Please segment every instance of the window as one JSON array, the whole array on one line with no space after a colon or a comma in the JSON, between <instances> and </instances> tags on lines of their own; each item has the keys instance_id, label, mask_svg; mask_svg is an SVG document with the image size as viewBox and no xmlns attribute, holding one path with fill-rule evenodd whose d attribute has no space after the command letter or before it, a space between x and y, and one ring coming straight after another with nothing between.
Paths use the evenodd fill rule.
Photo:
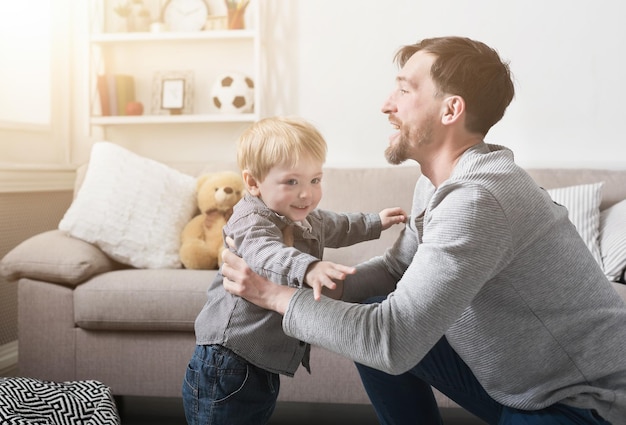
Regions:
<instances>
[{"instance_id":1,"label":"window","mask_svg":"<svg viewBox=\"0 0 626 425\"><path fill-rule=\"evenodd\" d=\"M5 168L27 165L59 165L67 162L70 130L70 46L72 5L70 0L20 0L0 2L0 94L0 167Z\"/></svg>"},{"instance_id":2,"label":"window","mask_svg":"<svg viewBox=\"0 0 626 425\"><path fill-rule=\"evenodd\" d=\"M0 50L4 62L0 69L0 86L3 94L0 98L0 121L5 123L44 125L50 125L50 105L51 49L50 0L20 0L22 1L4 2L0 8Z\"/></svg>"}]
</instances>

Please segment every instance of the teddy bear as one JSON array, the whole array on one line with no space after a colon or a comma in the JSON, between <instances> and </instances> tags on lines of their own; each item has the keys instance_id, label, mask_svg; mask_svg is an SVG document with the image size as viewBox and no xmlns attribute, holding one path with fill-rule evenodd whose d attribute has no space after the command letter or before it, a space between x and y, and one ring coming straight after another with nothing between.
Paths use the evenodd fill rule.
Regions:
<instances>
[{"instance_id":1,"label":"teddy bear","mask_svg":"<svg viewBox=\"0 0 626 425\"><path fill-rule=\"evenodd\" d=\"M245 189L241 176L237 173L229 171L204 174L197 178L197 202L200 213L191 219L185 226L181 234L181 246L179 251L180 259L186 269L217 269L222 264L221 254L224 247L224 242L222 230L232 213L234 205L243 197Z\"/></svg>"}]
</instances>

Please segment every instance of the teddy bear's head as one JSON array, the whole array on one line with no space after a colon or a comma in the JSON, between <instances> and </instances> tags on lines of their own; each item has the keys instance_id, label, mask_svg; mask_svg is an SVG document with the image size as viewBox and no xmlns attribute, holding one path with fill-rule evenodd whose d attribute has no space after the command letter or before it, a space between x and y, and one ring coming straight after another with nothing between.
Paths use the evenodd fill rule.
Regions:
<instances>
[{"instance_id":1,"label":"teddy bear's head","mask_svg":"<svg viewBox=\"0 0 626 425\"><path fill-rule=\"evenodd\" d=\"M197 181L197 202L200 212L204 214L208 212L217 210L221 212L227 212L243 197L245 189L241 176L237 173L229 171L210 173L201 175Z\"/></svg>"}]
</instances>

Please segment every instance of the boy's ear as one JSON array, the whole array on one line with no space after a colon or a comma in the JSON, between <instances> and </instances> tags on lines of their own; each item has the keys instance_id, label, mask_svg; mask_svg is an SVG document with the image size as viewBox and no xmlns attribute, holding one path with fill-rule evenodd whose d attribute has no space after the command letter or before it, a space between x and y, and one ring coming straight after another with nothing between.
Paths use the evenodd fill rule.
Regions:
<instances>
[{"instance_id":1,"label":"boy's ear","mask_svg":"<svg viewBox=\"0 0 626 425\"><path fill-rule=\"evenodd\" d=\"M242 171L242 178L246 187L247 191L253 196L258 197L260 194L259 183L256 178L252 175L250 171L246 169Z\"/></svg>"}]
</instances>

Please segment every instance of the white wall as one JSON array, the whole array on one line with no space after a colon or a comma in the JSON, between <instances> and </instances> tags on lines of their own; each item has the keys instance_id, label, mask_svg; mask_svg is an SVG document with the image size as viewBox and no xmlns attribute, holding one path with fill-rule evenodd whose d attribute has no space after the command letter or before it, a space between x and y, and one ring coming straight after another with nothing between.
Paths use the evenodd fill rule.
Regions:
<instances>
[{"instance_id":1,"label":"white wall","mask_svg":"<svg viewBox=\"0 0 626 425\"><path fill-rule=\"evenodd\" d=\"M626 96L622 58L626 50L626 28L621 21L626 14L626 5L618 0L605 0L599 3L589 0L513 1L491 0L449 0L445 2L417 0L260 0L264 10L267 54L265 91L267 102L262 114L299 114L317 124L330 143L328 165L386 166L383 154L391 129L379 108L393 86L396 69L392 59L399 46L427 37L445 35L464 35L481 40L494 47L509 61L516 80L517 95L502 122L495 125L486 141L506 145L515 151L518 162L524 166L626 168L626 141L618 130L626 118L624 103ZM97 132L90 133L86 123L85 86L80 48L84 45L84 13L77 7L74 32L73 76L66 78L74 85L64 90L71 94L74 110L71 117L72 129L49 156L55 161L79 164L86 161ZM147 126L135 137L146 141L135 144L139 153L159 159L175 157L177 161L196 160L210 155L212 160L232 160L234 155L233 141L215 140L172 145L153 143ZM25 143L18 159L43 151ZM207 126L191 126L187 131L207 132ZM64 4L62 0L54 0L53 5ZM66 157L63 151L67 145L70 152ZM0 160L6 153L3 145Z\"/></svg>"},{"instance_id":2,"label":"white wall","mask_svg":"<svg viewBox=\"0 0 626 425\"><path fill-rule=\"evenodd\" d=\"M392 59L397 47L428 37L446 35L463 35L483 41L495 48L508 60L515 78L517 94L503 119L488 135L486 141L506 145L514 150L518 163L524 166L542 166L626 168L626 139L618 128L626 121L626 75L623 70L626 47L626 28L621 21L626 13L626 4L618 0L607 0L603 2L555 0L548 1L450 0L445 2L418 0L291 0L298 4L293 9L297 13L296 56L297 99L295 111L318 125L330 143L329 164L352 165L384 165L383 152L391 130L379 108L392 87L396 71Z\"/></svg>"}]
</instances>

